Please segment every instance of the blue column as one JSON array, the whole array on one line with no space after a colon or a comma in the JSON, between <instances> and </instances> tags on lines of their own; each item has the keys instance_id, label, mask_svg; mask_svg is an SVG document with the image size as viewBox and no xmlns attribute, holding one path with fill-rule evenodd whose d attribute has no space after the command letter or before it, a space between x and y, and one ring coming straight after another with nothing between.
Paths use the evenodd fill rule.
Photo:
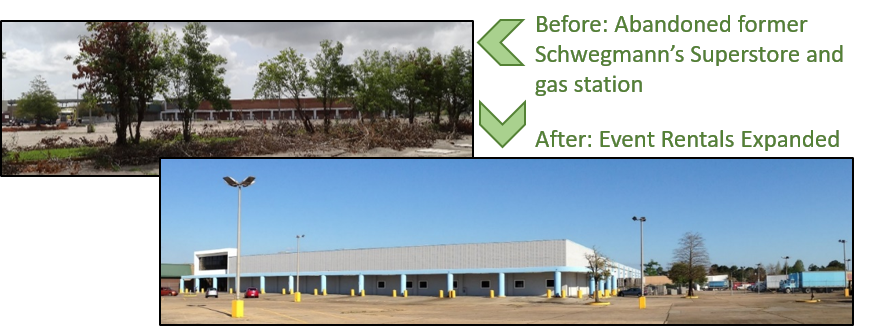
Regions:
<instances>
[{"instance_id":1,"label":"blue column","mask_svg":"<svg viewBox=\"0 0 884 326\"><path fill-rule=\"evenodd\" d=\"M326 277L327 276L323 275L321 277L321 287L320 292L326 289Z\"/></svg>"},{"instance_id":2,"label":"blue column","mask_svg":"<svg viewBox=\"0 0 884 326\"><path fill-rule=\"evenodd\" d=\"M288 288L290 293L294 288L294 276L291 276L290 274L289 279L289 286Z\"/></svg>"},{"instance_id":3,"label":"blue column","mask_svg":"<svg viewBox=\"0 0 884 326\"><path fill-rule=\"evenodd\" d=\"M605 292L604 291L606 288L606 283L604 278L600 278L599 291ZM603 292L602 294L604 294Z\"/></svg>"},{"instance_id":4,"label":"blue column","mask_svg":"<svg viewBox=\"0 0 884 326\"><path fill-rule=\"evenodd\" d=\"M616 289L618 288L617 277L615 274L613 277L612 275L612 284L613 288L611 289Z\"/></svg>"},{"instance_id":5,"label":"blue column","mask_svg":"<svg viewBox=\"0 0 884 326\"><path fill-rule=\"evenodd\" d=\"M265 291L265 278L266 277L262 276L260 278L260 289L261 291Z\"/></svg>"},{"instance_id":6,"label":"blue column","mask_svg":"<svg viewBox=\"0 0 884 326\"><path fill-rule=\"evenodd\" d=\"M198 292L200 288L200 282L199 278L195 278L195 291Z\"/></svg>"},{"instance_id":7,"label":"blue column","mask_svg":"<svg viewBox=\"0 0 884 326\"><path fill-rule=\"evenodd\" d=\"M404 274L401 275L400 288L400 292L402 292L406 290L406 275Z\"/></svg>"},{"instance_id":8,"label":"blue column","mask_svg":"<svg viewBox=\"0 0 884 326\"><path fill-rule=\"evenodd\" d=\"M590 294L593 295L594 295L595 291L595 281L594 277L590 277Z\"/></svg>"},{"instance_id":9,"label":"blue column","mask_svg":"<svg viewBox=\"0 0 884 326\"><path fill-rule=\"evenodd\" d=\"M212 287L217 289L217 278L215 278L217 277L213 278L213 285Z\"/></svg>"},{"instance_id":10,"label":"blue column","mask_svg":"<svg viewBox=\"0 0 884 326\"><path fill-rule=\"evenodd\" d=\"M505 289L506 285L505 280L505 274L503 273L499 273L499 297L505 297Z\"/></svg>"},{"instance_id":11,"label":"blue column","mask_svg":"<svg viewBox=\"0 0 884 326\"><path fill-rule=\"evenodd\" d=\"M447 275L447 289L450 293L451 290L453 290L453 274L449 273Z\"/></svg>"},{"instance_id":12,"label":"blue column","mask_svg":"<svg viewBox=\"0 0 884 326\"><path fill-rule=\"evenodd\" d=\"M561 274L560 270L555 272L554 281L555 286L554 290L555 296L560 297L562 296L561 289Z\"/></svg>"},{"instance_id":13,"label":"blue column","mask_svg":"<svg viewBox=\"0 0 884 326\"><path fill-rule=\"evenodd\" d=\"M179 292L182 291L183 291L184 287L184 280L183 278L181 279L180 280Z\"/></svg>"},{"instance_id":14,"label":"blue column","mask_svg":"<svg viewBox=\"0 0 884 326\"><path fill-rule=\"evenodd\" d=\"M358 290L361 294L362 291L364 291L364 275L360 274L358 277Z\"/></svg>"}]
</instances>

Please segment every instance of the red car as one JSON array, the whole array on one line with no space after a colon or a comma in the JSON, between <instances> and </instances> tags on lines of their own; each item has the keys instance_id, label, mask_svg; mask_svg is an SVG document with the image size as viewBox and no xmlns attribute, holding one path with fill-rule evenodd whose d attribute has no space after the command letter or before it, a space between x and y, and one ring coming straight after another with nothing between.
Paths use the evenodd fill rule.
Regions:
<instances>
[{"instance_id":1,"label":"red car","mask_svg":"<svg viewBox=\"0 0 884 326\"><path fill-rule=\"evenodd\" d=\"M249 298L251 297L258 298L259 296L259 292L257 288L248 288L245 295L245 298Z\"/></svg>"},{"instance_id":2,"label":"red car","mask_svg":"<svg viewBox=\"0 0 884 326\"><path fill-rule=\"evenodd\" d=\"M161 296L177 296L178 292L175 290L170 289L172 288L166 287L161 287Z\"/></svg>"}]
</instances>

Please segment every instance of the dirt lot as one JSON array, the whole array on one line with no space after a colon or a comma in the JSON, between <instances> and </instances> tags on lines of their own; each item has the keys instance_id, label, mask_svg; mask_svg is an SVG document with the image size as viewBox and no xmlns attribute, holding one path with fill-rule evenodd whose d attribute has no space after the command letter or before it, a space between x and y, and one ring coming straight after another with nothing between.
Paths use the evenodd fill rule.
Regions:
<instances>
[{"instance_id":1,"label":"dirt lot","mask_svg":"<svg viewBox=\"0 0 884 326\"><path fill-rule=\"evenodd\" d=\"M466 136L461 139L449 141L445 140L437 140L432 148L407 148L401 151L385 148L377 148L361 153L352 153L342 150L336 150L317 153L309 153L310 156L331 157L473 157L472 136ZM64 140L85 137L90 140L97 140L105 136L112 142L116 137L113 131L113 123L104 123L97 126L95 133L88 134L85 127L71 127L67 130L53 131L19 132L2 132L2 142L10 147L21 146L32 146L38 144L43 138L59 136ZM143 166L126 166L117 171L103 171L90 168L91 163L83 162L77 175L159 175L159 164L154 164ZM142 135L150 135L150 130L169 124L169 122L145 122L142 127ZM305 153L295 153L291 152L253 157L298 157L305 156ZM245 124L251 128L257 127L260 122L250 121ZM71 175L71 169L67 169L56 175ZM200 128L205 122L195 124L194 128ZM222 127L229 127L233 124L225 123Z\"/></svg>"},{"instance_id":2,"label":"dirt lot","mask_svg":"<svg viewBox=\"0 0 884 326\"><path fill-rule=\"evenodd\" d=\"M352 297L337 295L322 296L304 295L301 303L293 303L291 295L265 294L259 299L247 299L244 306L244 319L234 319L230 317L232 294L221 294L218 299L199 296L163 297L160 304L160 323L223 323L227 324L270 323L302 324L307 323L543 323L807 323L853 323L853 300L837 294L820 294L815 296L823 302L815 303L799 303L794 301L810 296L793 294L718 293L701 292L699 299L686 299L675 296L648 297L646 310L638 310L638 298L610 298L611 305L604 307L584 305L590 301L573 298L551 299L532 297L485 298L473 297L460 297L453 299L441 299L434 297L395 298L378 296Z\"/></svg>"}]
</instances>

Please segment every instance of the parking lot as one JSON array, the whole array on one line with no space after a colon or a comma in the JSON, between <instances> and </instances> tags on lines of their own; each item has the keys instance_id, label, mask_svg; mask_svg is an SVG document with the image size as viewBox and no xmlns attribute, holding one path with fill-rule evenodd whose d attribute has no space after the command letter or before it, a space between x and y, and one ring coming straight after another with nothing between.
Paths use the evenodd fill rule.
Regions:
<instances>
[{"instance_id":1,"label":"parking lot","mask_svg":"<svg viewBox=\"0 0 884 326\"><path fill-rule=\"evenodd\" d=\"M795 301L809 299L809 295L757 293L699 292L699 299L687 299L676 296L650 296L647 300L647 309L639 310L637 297L616 297L603 300L611 302L611 306L589 306L584 304L590 300L573 298L517 297L498 298L460 297L453 299L440 299L436 297L420 297L396 298L380 296L353 297L338 295L321 296L303 295L301 303L294 303L292 295L264 294L260 298L246 300L244 306L244 318L234 319L230 317L232 294L221 293L218 299L204 297L203 293L192 296L162 297L160 304L160 323L280 323L293 324L316 323L719 323L853 323L853 298L844 298L842 294L818 294L814 297L823 301L816 303L800 303Z\"/></svg>"}]
</instances>

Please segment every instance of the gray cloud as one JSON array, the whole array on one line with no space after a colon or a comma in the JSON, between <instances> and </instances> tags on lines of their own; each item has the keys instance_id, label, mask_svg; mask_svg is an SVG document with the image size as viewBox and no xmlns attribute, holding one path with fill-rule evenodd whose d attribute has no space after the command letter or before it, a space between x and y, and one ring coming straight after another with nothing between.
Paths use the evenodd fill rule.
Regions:
<instances>
[{"instance_id":1,"label":"gray cloud","mask_svg":"<svg viewBox=\"0 0 884 326\"><path fill-rule=\"evenodd\" d=\"M325 22L289 22L277 23L243 22L207 22L211 50L228 58L226 79L235 98L250 98L258 64L287 47L295 48L308 59L312 59L318 50L320 41L326 39L342 42L345 48L344 63L350 63L366 49L407 51L425 46L435 52L446 53L456 46L472 48L472 23L455 23L433 22L422 23L404 22L349 22L345 23ZM27 91L30 80L40 73L49 82L58 97L74 97L75 91L68 84L74 83L69 77L74 70L71 64L63 59L64 55L76 54L78 35L87 34L83 23L4 23L2 25L3 47L8 59L3 61L3 98L18 98L21 93ZM154 28L161 30L166 24L179 32L186 23L176 22L156 22Z\"/></svg>"}]
</instances>

